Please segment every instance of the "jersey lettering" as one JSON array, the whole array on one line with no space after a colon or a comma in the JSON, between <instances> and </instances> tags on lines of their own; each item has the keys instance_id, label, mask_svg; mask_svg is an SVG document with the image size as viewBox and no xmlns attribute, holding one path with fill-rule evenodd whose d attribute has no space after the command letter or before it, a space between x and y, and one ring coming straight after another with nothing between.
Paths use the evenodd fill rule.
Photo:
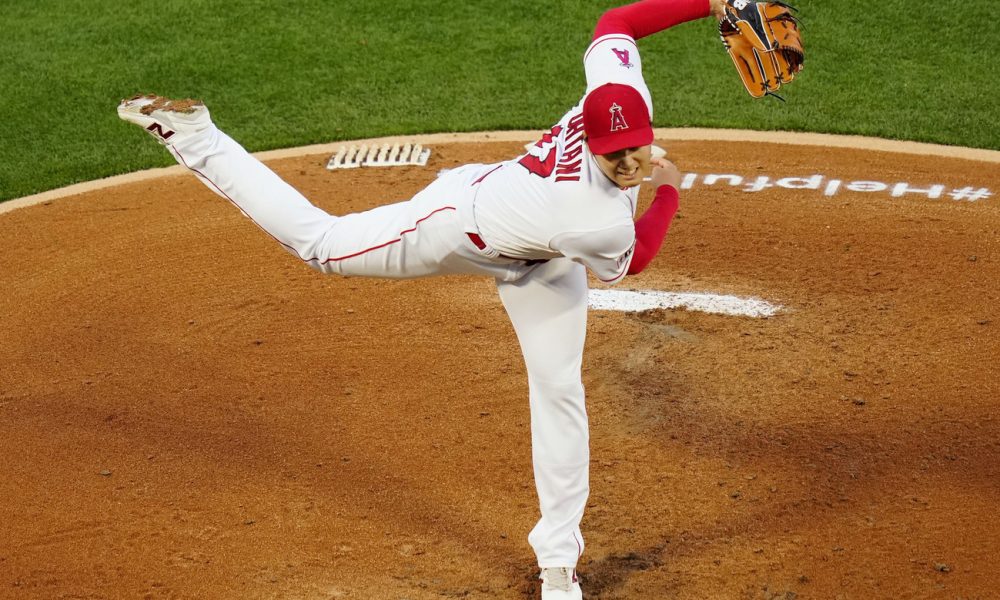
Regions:
<instances>
[{"instance_id":1,"label":"jersey lettering","mask_svg":"<svg viewBox=\"0 0 1000 600\"><path fill-rule=\"evenodd\" d=\"M560 125L556 125L547 133L543 134L542 139L537 142L534 147L543 148L547 145L551 144L555 138L562 132L562 128Z\"/></svg>"},{"instance_id":2,"label":"jersey lettering","mask_svg":"<svg viewBox=\"0 0 1000 600\"><path fill-rule=\"evenodd\" d=\"M579 157L582 152L583 148L582 144L576 143L578 144L571 144L568 150L564 153L560 164L569 162L574 161Z\"/></svg>"},{"instance_id":3,"label":"jersey lettering","mask_svg":"<svg viewBox=\"0 0 1000 600\"><path fill-rule=\"evenodd\" d=\"M527 169L531 173L543 178L549 177L552 173L556 165L556 158L554 148L549 151L544 160L531 154L525 154L518 162Z\"/></svg>"},{"instance_id":4,"label":"jersey lettering","mask_svg":"<svg viewBox=\"0 0 1000 600\"><path fill-rule=\"evenodd\" d=\"M554 140L563 130L562 126L556 125L549 132L544 134L540 140L523 156L517 162L525 167L529 172L543 178L548 178L553 172L556 166L556 145Z\"/></svg>"},{"instance_id":5,"label":"jersey lettering","mask_svg":"<svg viewBox=\"0 0 1000 600\"><path fill-rule=\"evenodd\" d=\"M572 163L560 162L557 166L556 172L557 174L557 181L579 180L579 172L582 160L578 160Z\"/></svg>"},{"instance_id":6,"label":"jersey lettering","mask_svg":"<svg viewBox=\"0 0 1000 600\"><path fill-rule=\"evenodd\" d=\"M568 141L558 164L556 172L556 181L580 181L580 170L582 161L580 157L583 149L584 134L583 116L581 112L573 117L567 122L568 128L566 136Z\"/></svg>"}]
</instances>

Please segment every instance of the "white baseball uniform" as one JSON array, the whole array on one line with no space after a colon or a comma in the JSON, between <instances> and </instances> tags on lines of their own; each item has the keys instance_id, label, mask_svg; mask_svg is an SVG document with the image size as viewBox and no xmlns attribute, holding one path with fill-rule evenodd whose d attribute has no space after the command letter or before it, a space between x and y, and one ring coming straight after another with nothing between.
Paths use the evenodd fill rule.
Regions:
<instances>
[{"instance_id":1,"label":"white baseball uniform","mask_svg":"<svg viewBox=\"0 0 1000 600\"><path fill-rule=\"evenodd\" d=\"M634 215L638 188L620 189L600 171L583 138L582 101L522 157L497 164L464 166L444 173L408 201L382 206L362 213L333 216L316 207L214 126L168 148L215 192L228 199L290 252L318 271L343 275L402 278L461 273L493 276L522 348L528 374L534 471L542 516L528 538L542 567L574 567L585 545L579 528L589 491L588 425L581 374L587 312L587 267L601 280L612 285L625 276L635 243ZM584 59L588 90L610 82L627 84L639 90L652 114L651 96L644 82L638 48L630 36L619 34L600 37L589 46Z\"/></svg>"}]
</instances>

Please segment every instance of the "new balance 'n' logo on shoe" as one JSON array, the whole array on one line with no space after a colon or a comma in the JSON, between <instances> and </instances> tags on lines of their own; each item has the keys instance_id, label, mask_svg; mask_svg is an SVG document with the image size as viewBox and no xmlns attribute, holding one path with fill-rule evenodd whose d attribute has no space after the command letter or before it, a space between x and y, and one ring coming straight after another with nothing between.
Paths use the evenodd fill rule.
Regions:
<instances>
[{"instance_id":1,"label":"new balance 'n' logo on shoe","mask_svg":"<svg viewBox=\"0 0 1000 600\"><path fill-rule=\"evenodd\" d=\"M163 140L167 140L175 134L175 132L170 130L166 130L158 123L153 122L145 129L151 132L155 136L157 136Z\"/></svg>"}]
</instances>

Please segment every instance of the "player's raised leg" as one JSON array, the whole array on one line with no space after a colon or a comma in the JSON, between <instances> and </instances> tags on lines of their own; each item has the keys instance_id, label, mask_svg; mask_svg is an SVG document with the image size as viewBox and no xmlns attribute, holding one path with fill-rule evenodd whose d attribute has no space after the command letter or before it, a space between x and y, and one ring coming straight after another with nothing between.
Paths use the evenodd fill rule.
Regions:
<instances>
[{"instance_id":1,"label":"player's raised leg","mask_svg":"<svg viewBox=\"0 0 1000 600\"><path fill-rule=\"evenodd\" d=\"M180 164L188 168L214 192L227 199L291 253L316 270L328 273L398 278L409 278L443 273L472 272L494 275L502 268L472 264L458 256L463 252L478 259L476 250L463 232L454 202L458 194L451 187L462 183L454 178L440 179L409 201L385 205L363 212L340 216L331 215L310 203L306 198L214 125L204 104L191 100L174 100L146 94L123 101L117 110L121 118L142 127L168 149Z\"/></svg>"},{"instance_id":2,"label":"player's raised leg","mask_svg":"<svg viewBox=\"0 0 1000 600\"><path fill-rule=\"evenodd\" d=\"M174 100L154 95L141 95L122 101L118 108L118 114L122 119L142 127L167 148L179 163L192 171L209 189L230 201L288 250L306 260L338 219L314 206L302 195L215 126L205 105L197 100Z\"/></svg>"},{"instance_id":3,"label":"player's raised leg","mask_svg":"<svg viewBox=\"0 0 1000 600\"><path fill-rule=\"evenodd\" d=\"M540 266L518 281L498 283L500 296L515 328L525 360L529 382L533 464L542 517L528 537L542 570L544 600L579 599L581 594L574 570L585 545L579 528L589 493L589 434L581 372L587 313L587 284L585 267L561 257Z\"/></svg>"}]
</instances>

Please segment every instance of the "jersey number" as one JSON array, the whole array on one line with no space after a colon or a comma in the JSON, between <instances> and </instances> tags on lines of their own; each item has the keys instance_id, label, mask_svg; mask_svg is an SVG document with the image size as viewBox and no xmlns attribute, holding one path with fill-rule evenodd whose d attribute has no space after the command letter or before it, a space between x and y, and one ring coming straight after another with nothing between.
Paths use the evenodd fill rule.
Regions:
<instances>
[{"instance_id":1,"label":"jersey number","mask_svg":"<svg viewBox=\"0 0 1000 600\"><path fill-rule=\"evenodd\" d=\"M543 178L548 178L555 169L557 161L555 139L562 131L562 126L556 125L537 142L518 162L530 172Z\"/></svg>"}]
</instances>

